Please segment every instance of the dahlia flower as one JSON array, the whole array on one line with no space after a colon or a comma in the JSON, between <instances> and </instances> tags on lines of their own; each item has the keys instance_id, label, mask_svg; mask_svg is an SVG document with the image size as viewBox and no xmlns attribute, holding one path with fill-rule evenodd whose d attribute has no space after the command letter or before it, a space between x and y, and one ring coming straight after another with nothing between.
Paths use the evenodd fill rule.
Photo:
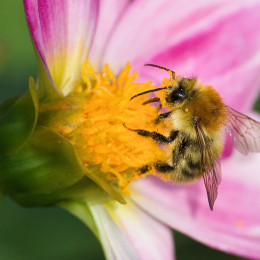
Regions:
<instances>
[{"instance_id":1,"label":"dahlia flower","mask_svg":"<svg viewBox=\"0 0 260 260\"><path fill-rule=\"evenodd\" d=\"M184 76L197 75L201 82L213 85L220 93L226 104L245 114L257 117L252 111L252 107L258 96L260 79L260 27L260 1L169 1L113 0L109 1L87 0L24 0L26 18L39 64L39 74L37 79L29 78L29 91L19 97L8 100L1 105L1 165L0 186L2 194L9 196L22 205L27 206L59 205L79 218L92 230L101 243L107 259L174 259L174 246L171 228L219 250L245 257L260 258L260 204L256 200L260 193L259 154L251 154L245 157L233 151L231 145L227 142L222 157L222 183L219 187L219 195L212 213L209 208L204 186L201 180L191 184L181 185L163 181L153 171L140 175L137 170L163 156L163 150L152 140L140 136L124 127L125 123L132 126L153 131L157 127L151 124L157 112L157 107L148 105L143 106L139 99L129 100L136 93L160 86L165 72L143 67L145 63L157 64L171 69Z\"/></svg>"}]
</instances>

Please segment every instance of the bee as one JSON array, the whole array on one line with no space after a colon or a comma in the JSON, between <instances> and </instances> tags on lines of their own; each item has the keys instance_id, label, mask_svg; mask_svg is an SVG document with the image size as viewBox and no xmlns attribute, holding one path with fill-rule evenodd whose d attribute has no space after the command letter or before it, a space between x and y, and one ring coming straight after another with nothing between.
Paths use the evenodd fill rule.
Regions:
<instances>
[{"instance_id":1,"label":"bee","mask_svg":"<svg viewBox=\"0 0 260 260\"><path fill-rule=\"evenodd\" d=\"M260 123L251 118L236 111L230 107L224 104L222 99L217 91L213 87L198 84L197 78L176 78L175 72L171 70L157 65L149 64L144 65L155 67L167 71L172 75L169 86L153 89L139 93L133 96L131 100L139 96L153 92L165 90L161 99L156 96L145 101L143 105L163 101L169 111L159 114L154 120L154 124L158 124L162 121L167 120L170 125L171 130L167 137L157 132L153 132L142 129L132 129L124 125L128 129L135 132L139 135L146 137L151 138L158 143L166 146L166 161L156 161L153 166L160 174L168 174L173 182L189 182L202 177L205 185L210 209L212 210L218 193L218 186L221 181L221 176L220 157L222 152L224 140L224 133L227 132L231 139L236 149L246 156L250 152L260 152ZM142 171L151 168L143 166Z\"/></svg>"}]
</instances>

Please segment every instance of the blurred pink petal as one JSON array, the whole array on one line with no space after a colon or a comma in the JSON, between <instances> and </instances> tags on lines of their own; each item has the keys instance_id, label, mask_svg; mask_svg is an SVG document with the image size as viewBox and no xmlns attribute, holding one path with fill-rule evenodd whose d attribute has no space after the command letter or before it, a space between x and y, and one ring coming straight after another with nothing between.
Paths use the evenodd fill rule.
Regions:
<instances>
[{"instance_id":1,"label":"blurred pink petal","mask_svg":"<svg viewBox=\"0 0 260 260\"><path fill-rule=\"evenodd\" d=\"M40 0L24 0L25 11L28 24L32 37L38 52L43 61L48 74L50 74L55 85L59 89L66 95L72 90L76 81L79 80L81 66L86 59L88 54L96 24L98 7L98 1L77 0L77 5L74 1L66 0L54 0L50 1Z\"/></svg>"},{"instance_id":2,"label":"blurred pink petal","mask_svg":"<svg viewBox=\"0 0 260 260\"><path fill-rule=\"evenodd\" d=\"M174 259L174 251L171 230L143 211L137 206L130 201L126 206L119 205L105 206L98 205L90 206L90 208L98 228L101 238L101 240L107 259L130 259L128 260L137 259L143 260L158 259L162 259L166 260Z\"/></svg>"},{"instance_id":3,"label":"blurred pink petal","mask_svg":"<svg viewBox=\"0 0 260 260\"><path fill-rule=\"evenodd\" d=\"M211 84L218 89L226 104L242 112L251 108L259 93L260 69L260 18L259 14L260 10L260 3L250 8L245 8L238 11L227 17L223 17L213 26L193 36L177 45L170 48L154 57L150 62L168 67L185 76L190 76L197 75L202 84ZM145 68L148 78L154 77L152 75L157 75L153 69L149 71Z\"/></svg>"},{"instance_id":4,"label":"blurred pink petal","mask_svg":"<svg viewBox=\"0 0 260 260\"><path fill-rule=\"evenodd\" d=\"M128 6L131 5L132 0L108 0L110 1L103 0L102 2L101 0L98 16L97 26L89 58L93 67L95 67L95 69L100 71L103 65L101 61L102 61L105 50L109 40L115 29L118 22L124 15L125 10L127 10Z\"/></svg>"},{"instance_id":5,"label":"blurred pink petal","mask_svg":"<svg viewBox=\"0 0 260 260\"><path fill-rule=\"evenodd\" d=\"M114 260L124 259L129 260L134 259L138 259L137 254L125 235L117 226L108 213L105 206L97 204L89 207L95 221L98 231L100 235L100 241L104 250L105 255L107 259Z\"/></svg>"},{"instance_id":6,"label":"blurred pink petal","mask_svg":"<svg viewBox=\"0 0 260 260\"><path fill-rule=\"evenodd\" d=\"M153 1L135 1L130 3L124 11L124 15L120 17L117 22L116 27L110 37L102 63L109 63L116 72L122 68L127 60L130 60L132 64L143 63L156 54L161 52L171 46L175 46L199 33L200 33L217 24L222 19L229 16L237 10L247 6L253 5L254 1L238 1L235 5L233 1L203 1L203 0L192 2L188 0L184 1L166 1L157 0Z\"/></svg>"},{"instance_id":7,"label":"blurred pink petal","mask_svg":"<svg viewBox=\"0 0 260 260\"><path fill-rule=\"evenodd\" d=\"M202 180L196 183L188 185L175 185L168 183L164 183L160 179L153 177L142 179L132 184L132 194L131 198L141 207L153 216L159 220L179 231L214 248L246 257L259 258L260 252L260 204L257 198L260 196L260 177L259 168L260 154L252 154L246 157L236 153L232 157L222 162L222 168L223 176L221 185L219 187L219 195L212 213L209 209L204 186Z\"/></svg>"}]
</instances>

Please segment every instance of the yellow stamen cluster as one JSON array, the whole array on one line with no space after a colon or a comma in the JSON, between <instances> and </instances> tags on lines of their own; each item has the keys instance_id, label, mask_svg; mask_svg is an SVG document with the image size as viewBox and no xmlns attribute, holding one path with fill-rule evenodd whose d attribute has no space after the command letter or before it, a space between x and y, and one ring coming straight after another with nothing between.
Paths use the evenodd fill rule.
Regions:
<instances>
[{"instance_id":1,"label":"yellow stamen cluster","mask_svg":"<svg viewBox=\"0 0 260 260\"><path fill-rule=\"evenodd\" d=\"M140 169L146 165L151 165L158 160L162 160L164 153L157 143L150 138L141 136L127 128L136 129L144 129L150 131L158 131L158 127L152 122L159 113L159 108L149 104L141 105L148 97L148 95L141 96L132 100L129 99L136 94L147 90L156 88L151 82L137 83L134 81L139 73L129 74L131 67L128 63L117 78L108 66L104 66L103 70L99 75L95 72L87 60L81 69L82 81L73 93L60 101L56 102L56 110L62 109L67 111L66 119L60 120L59 116L53 117L52 124L54 129L70 140L81 160L86 168L98 167L100 176L108 182L122 190L127 191L127 185L131 181L147 174L156 174L153 168L143 175ZM55 108L42 105L42 111ZM163 133L161 129L159 131Z\"/></svg>"}]
</instances>

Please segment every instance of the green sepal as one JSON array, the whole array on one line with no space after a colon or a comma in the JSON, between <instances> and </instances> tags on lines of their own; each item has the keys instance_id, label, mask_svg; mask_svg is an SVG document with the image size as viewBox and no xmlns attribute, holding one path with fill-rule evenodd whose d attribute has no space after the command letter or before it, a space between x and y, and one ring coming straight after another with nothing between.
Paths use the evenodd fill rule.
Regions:
<instances>
[{"instance_id":1,"label":"green sepal","mask_svg":"<svg viewBox=\"0 0 260 260\"><path fill-rule=\"evenodd\" d=\"M48 75L49 71L46 70L49 68L46 68L44 63L38 52L37 48L35 46L34 42L32 41L33 42L33 46L35 51L37 60L38 60L39 66L37 85L39 88L39 100L42 101L50 101L58 99L63 97L63 95L61 91L56 88L54 83L52 80L51 75Z\"/></svg>"},{"instance_id":2,"label":"green sepal","mask_svg":"<svg viewBox=\"0 0 260 260\"><path fill-rule=\"evenodd\" d=\"M76 184L85 175L80 161L75 153L72 145L65 138L45 127L37 126L33 134L26 144L17 153L0 158L0 186L5 194L9 194L12 198L21 204L28 206L36 206L49 204L53 204L59 197L58 195L62 193L68 188Z\"/></svg>"},{"instance_id":3,"label":"green sepal","mask_svg":"<svg viewBox=\"0 0 260 260\"><path fill-rule=\"evenodd\" d=\"M75 184L70 187L64 189L60 189L54 192L46 194L47 193L21 193L17 192L14 194L9 194L15 201L24 206L31 207L49 205L51 205L65 201L74 199L76 200L88 202L93 203L102 203L112 198L94 182L85 176Z\"/></svg>"},{"instance_id":4,"label":"green sepal","mask_svg":"<svg viewBox=\"0 0 260 260\"><path fill-rule=\"evenodd\" d=\"M39 106L37 92L34 80L30 76L29 83L29 89L26 93L21 96L10 99L1 104L0 109L0 154L10 154L16 151L22 147L27 141L33 132L37 121L38 115L38 108Z\"/></svg>"}]
</instances>

